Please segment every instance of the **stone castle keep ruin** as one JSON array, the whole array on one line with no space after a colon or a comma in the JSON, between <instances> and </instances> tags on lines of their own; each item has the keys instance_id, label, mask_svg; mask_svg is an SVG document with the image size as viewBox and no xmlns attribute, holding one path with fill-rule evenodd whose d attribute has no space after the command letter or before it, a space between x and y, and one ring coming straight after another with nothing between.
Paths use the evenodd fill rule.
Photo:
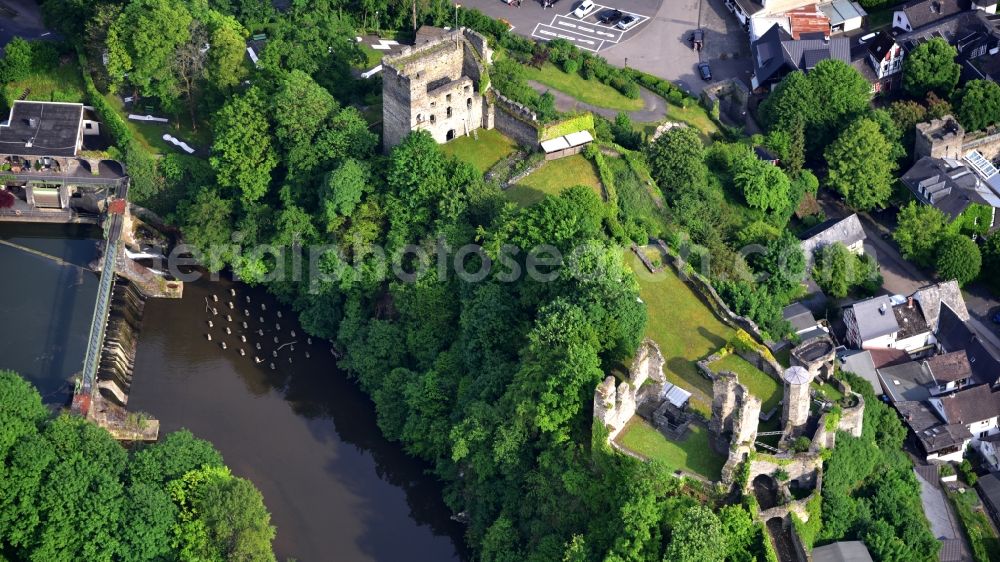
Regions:
<instances>
[{"instance_id":1,"label":"stone castle keep ruin","mask_svg":"<svg viewBox=\"0 0 1000 562\"><path fill-rule=\"evenodd\" d=\"M388 149L398 144L413 130L427 130L439 144L480 128L493 129L492 103L485 94L489 87L487 68L491 61L492 54L485 37L471 30L463 28L443 34L439 37L416 46L404 48L399 54L383 57L383 128L384 147Z\"/></svg>"}]
</instances>

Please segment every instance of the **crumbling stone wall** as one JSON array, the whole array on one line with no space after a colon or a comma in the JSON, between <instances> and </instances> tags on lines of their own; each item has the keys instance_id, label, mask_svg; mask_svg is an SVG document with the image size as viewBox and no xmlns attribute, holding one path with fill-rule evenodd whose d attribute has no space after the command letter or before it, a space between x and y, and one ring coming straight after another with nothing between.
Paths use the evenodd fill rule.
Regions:
<instances>
[{"instance_id":1,"label":"crumbling stone wall","mask_svg":"<svg viewBox=\"0 0 1000 562\"><path fill-rule=\"evenodd\" d=\"M528 108L501 95L496 93L492 111L493 126L506 136L516 141L519 145L536 149L539 143L539 133L537 115Z\"/></svg>"},{"instance_id":2,"label":"crumbling stone wall","mask_svg":"<svg viewBox=\"0 0 1000 562\"><path fill-rule=\"evenodd\" d=\"M629 379L617 385L615 377L609 376L596 387L593 405L594 417L608 429L609 440L613 440L620 432L624 426L635 414L639 404L651 398L659 397L665 384L663 369L664 359L656 343L647 338L640 345L629 373Z\"/></svg>"},{"instance_id":3,"label":"crumbling stone wall","mask_svg":"<svg viewBox=\"0 0 1000 562\"><path fill-rule=\"evenodd\" d=\"M488 86L484 79L491 55L486 39L477 33L463 28L417 46L404 47L399 54L383 57L383 140L386 150L398 144L413 130L427 130L439 144L489 124L490 105L483 95Z\"/></svg>"},{"instance_id":4,"label":"crumbling stone wall","mask_svg":"<svg viewBox=\"0 0 1000 562\"><path fill-rule=\"evenodd\" d=\"M615 439L627 422L635 414L637 406L635 389L627 381L615 386L616 378L609 375L596 389L594 399L594 417L606 427L609 433L608 440Z\"/></svg>"}]
</instances>

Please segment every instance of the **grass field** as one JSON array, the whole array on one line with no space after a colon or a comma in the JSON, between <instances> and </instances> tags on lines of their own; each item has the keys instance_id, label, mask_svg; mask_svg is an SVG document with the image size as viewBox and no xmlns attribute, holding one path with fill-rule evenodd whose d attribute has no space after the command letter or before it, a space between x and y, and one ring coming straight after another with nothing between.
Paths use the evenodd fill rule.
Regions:
<instances>
[{"instance_id":1,"label":"grass field","mask_svg":"<svg viewBox=\"0 0 1000 562\"><path fill-rule=\"evenodd\" d=\"M978 494L973 490L968 490L964 493L953 493L949 494L958 514L970 543L976 562L987 562L1000 560L1000 541L986 514L982 510Z\"/></svg>"},{"instance_id":2,"label":"grass field","mask_svg":"<svg viewBox=\"0 0 1000 562\"><path fill-rule=\"evenodd\" d=\"M540 201L547 195L555 195L569 187L579 185L590 186L596 193L601 194L600 181L592 163L581 155L574 155L567 157L547 162L537 170L506 190L507 197L514 202L525 207L532 205Z\"/></svg>"},{"instance_id":3,"label":"grass field","mask_svg":"<svg viewBox=\"0 0 1000 562\"><path fill-rule=\"evenodd\" d=\"M718 454L710 447L708 439L709 435L707 430L701 426L693 424L684 440L679 442L668 439L656 429L640 418L636 417L627 426L618 440L620 444L645 457L659 461L674 470L682 470L700 475L712 480L719 480L726 459Z\"/></svg>"},{"instance_id":4,"label":"grass field","mask_svg":"<svg viewBox=\"0 0 1000 562\"><path fill-rule=\"evenodd\" d=\"M728 371L736 373L741 384L745 385L752 394L762 400L761 412L766 412L777 406L782 399L783 389L776 380L758 369L753 365L736 354L730 354L708 366L715 372Z\"/></svg>"},{"instance_id":5,"label":"grass field","mask_svg":"<svg viewBox=\"0 0 1000 562\"><path fill-rule=\"evenodd\" d=\"M163 140L162 136L167 133L186 142L196 149L208 149L211 142L211 133L207 123L200 123L197 131L193 131L183 121L178 128L172 115L170 124L162 124L132 121L127 118L129 113L124 107L121 98L112 94L105 94L105 98L122 116L138 142L151 152L159 154L184 153L180 149ZM138 108L133 111L140 114L146 114L145 108ZM153 114L157 116L166 116L154 110Z\"/></svg>"},{"instance_id":6,"label":"grass field","mask_svg":"<svg viewBox=\"0 0 1000 562\"><path fill-rule=\"evenodd\" d=\"M814 381L811 385L814 388L822 392L823 395L828 399L832 401L837 401L843 398L843 393L839 391L836 387L826 382L818 383Z\"/></svg>"},{"instance_id":7,"label":"grass field","mask_svg":"<svg viewBox=\"0 0 1000 562\"><path fill-rule=\"evenodd\" d=\"M515 150L516 144L511 140L495 130L478 130L478 140L471 136L460 137L442 145L442 150L447 154L455 157L476 167L483 174L499 161Z\"/></svg>"},{"instance_id":8,"label":"grass field","mask_svg":"<svg viewBox=\"0 0 1000 562\"><path fill-rule=\"evenodd\" d=\"M670 267L655 275L650 275L632 252L627 251L626 260L637 274L640 290L640 296L647 306L648 316L646 335L658 344L665 359L665 376L669 381L686 389L698 391L691 399L691 407L706 414L710 412L711 382L698 372L695 363L726 344L734 334L734 330L721 322L690 287L676 275Z\"/></svg>"},{"instance_id":9,"label":"grass field","mask_svg":"<svg viewBox=\"0 0 1000 562\"><path fill-rule=\"evenodd\" d=\"M38 70L23 80L12 82L6 85L10 96L14 99L19 99L25 90L29 90L26 100L37 101L84 102L84 94L81 71L75 59L52 69Z\"/></svg>"},{"instance_id":10,"label":"grass field","mask_svg":"<svg viewBox=\"0 0 1000 562\"><path fill-rule=\"evenodd\" d=\"M610 86L595 79L587 80L577 73L571 74L566 73L551 63L545 63L540 70L527 64L525 67L527 79L536 81L556 90L560 91L582 102L601 107L623 111L639 110L645 106L642 99L632 99L628 98Z\"/></svg>"},{"instance_id":11,"label":"grass field","mask_svg":"<svg viewBox=\"0 0 1000 562\"><path fill-rule=\"evenodd\" d=\"M367 71L381 64L381 59L387 52L377 50L365 43L360 43L359 47L364 54L366 58L364 62L354 65L359 69Z\"/></svg>"}]
</instances>

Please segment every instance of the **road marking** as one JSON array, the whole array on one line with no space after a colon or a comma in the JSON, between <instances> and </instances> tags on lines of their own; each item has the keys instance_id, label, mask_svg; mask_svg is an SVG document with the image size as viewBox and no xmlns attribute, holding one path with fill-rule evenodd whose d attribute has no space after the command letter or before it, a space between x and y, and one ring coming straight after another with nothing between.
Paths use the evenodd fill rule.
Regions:
<instances>
[{"instance_id":1,"label":"road marking","mask_svg":"<svg viewBox=\"0 0 1000 562\"><path fill-rule=\"evenodd\" d=\"M561 25L568 27L575 28L577 28L577 25L572 23L566 22L561 21L557 22Z\"/></svg>"},{"instance_id":2,"label":"road marking","mask_svg":"<svg viewBox=\"0 0 1000 562\"><path fill-rule=\"evenodd\" d=\"M578 26L578 29L582 31L590 32L594 32L595 30L592 28L587 28L582 26Z\"/></svg>"}]
</instances>

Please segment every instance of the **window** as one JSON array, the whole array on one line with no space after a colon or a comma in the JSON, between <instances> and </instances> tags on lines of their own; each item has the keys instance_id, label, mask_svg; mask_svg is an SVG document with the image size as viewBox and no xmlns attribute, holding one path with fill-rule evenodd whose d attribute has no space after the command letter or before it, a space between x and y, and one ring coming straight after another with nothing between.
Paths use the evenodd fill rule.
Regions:
<instances>
[{"instance_id":1,"label":"window","mask_svg":"<svg viewBox=\"0 0 1000 562\"><path fill-rule=\"evenodd\" d=\"M451 107L447 107L446 114L447 117L452 117L452 109Z\"/></svg>"},{"instance_id":2,"label":"window","mask_svg":"<svg viewBox=\"0 0 1000 562\"><path fill-rule=\"evenodd\" d=\"M422 114L417 114L416 118L416 122L420 124L423 120L423 118Z\"/></svg>"},{"instance_id":3,"label":"window","mask_svg":"<svg viewBox=\"0 0 1000 562\"><path fill-rule=\"evenodd\" d=\"M464 88L464 92L468 93L469 91L470 93L470 85L465 85Z\"/></svg>"},{"instance_id":4,"label":"window","mask_svg":"<svg viewBox=\"0 0 1000 562\"><path fill-rule=\"evenodd\" d=\"M451 102L452 96L450 93L446 95L446 100L447 102Z\"/></svg>"},{"instance_id":5,"label":"window","mask_svg":"<svg viewBox=\"0 0 1000 562\"><path fill-rule=\"evenodd\" d=\"M470 96L467 100L467 107L470 111L472 109L473 105L473 101L471 97Z\"/></svg>"},{"instance_id":6,"label":"window","mask_svg":"<svg viewBox=\"0 0 1000 562\"><path fill-rule=\"evenodd\" d=\"M431 114L430 117L430 123L433 124L436 122L436 118L434 114Z\"/></svg>"}]
</instances>

